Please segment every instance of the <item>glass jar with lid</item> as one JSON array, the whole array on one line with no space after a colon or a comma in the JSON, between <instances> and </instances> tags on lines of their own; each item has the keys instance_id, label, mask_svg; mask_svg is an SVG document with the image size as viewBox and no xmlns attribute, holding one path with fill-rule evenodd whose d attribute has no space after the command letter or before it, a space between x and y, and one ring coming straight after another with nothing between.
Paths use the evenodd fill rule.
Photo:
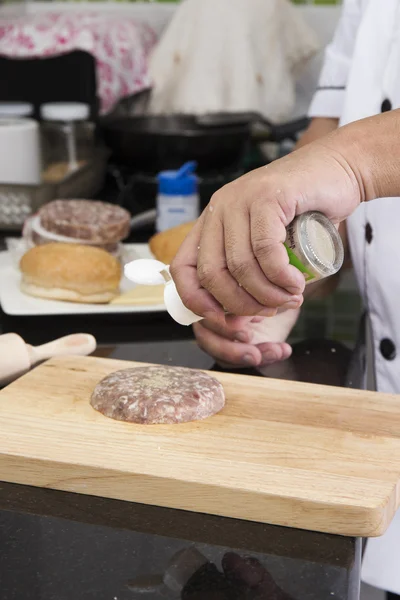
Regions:
<instances>
[{"instance_id":1,"label":"glass jar with lid","mask_svg":"<svg viewBox=\"0 0 400 600\"><path fill-rule=\"evenodd\" d=\"M306 284L314 282L337 273L343 265L344 257L344 250L341 238L337 229L325 215L316 211L310 211L297 216L287 228L287 234L285 244L289 257L289 262L300 270L304 275Z\"/></svg>"},{"instance_id":2,"label":"glass jar with lid","mask_svg":"<svg viewBox=\"0 0 400 600\"><path fill-rule=\"evenodd\" d=\"M41 106L40 112L42 121L41 128L42 156L44 169L43 180L52 182L61 180L70 173L81 167L93 157L94 149L95 125L89 120L90 110L89 105L82 103L49 103Z\"/></svg>"}]
</instances>

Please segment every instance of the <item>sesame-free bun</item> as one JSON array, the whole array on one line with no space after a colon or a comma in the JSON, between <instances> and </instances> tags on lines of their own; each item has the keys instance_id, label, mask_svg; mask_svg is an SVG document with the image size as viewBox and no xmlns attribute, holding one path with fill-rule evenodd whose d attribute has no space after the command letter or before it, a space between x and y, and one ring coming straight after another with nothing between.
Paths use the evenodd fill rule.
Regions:
<instances>
[{"instance_id":1,"label":"sesame-free bun","mask_svg":"<svg viewBox=\"0 0 400 600\"><path fill-rule=\"evenodd\" d=\"M152 253L156 259L169 266L175 257L181 245L194 226L195 222L188 222L154 235L149 241L149 246Z\"/></svg>"},{"instance_id":2,"label":"sesame-free bun","mask_svg":"<svg viewBox=\"0 0 400 600\"><path fill-rule=\"evenodd\" d=\"M20 262L20 269L22 274L21 289L25 294L47 299L83 303L108 303L118 294L122 271L119 261L109 253L99 248L75 244L51 243L45 245L37 246L29 250L22 258Z\"/></svg>"}]
</instances>

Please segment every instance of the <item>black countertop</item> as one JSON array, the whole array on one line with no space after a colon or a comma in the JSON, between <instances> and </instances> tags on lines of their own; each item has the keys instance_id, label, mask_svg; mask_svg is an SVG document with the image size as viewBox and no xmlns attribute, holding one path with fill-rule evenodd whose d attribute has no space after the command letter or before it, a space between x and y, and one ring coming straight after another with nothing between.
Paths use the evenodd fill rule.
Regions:
<instances>
[{"instance_id":1,"label":"black countertop","mask_svg":"<svg viewBox=\"0 0 400 600\"><path fill-rule=\"evenodd\" d=\"M134 600L143 596L156 600L160 598L184 598L188 600L291 600L359 599L360 540L155 507L5 483L0 485L0 600ZM164 314L135 317L130 315L77 317L12 318L0 312L0 332L16 331L32 344L38 344L74 331L92 332L99 341L98 354L121 359L138 360L200 368L216 368L211 359L199 350L192 338L191 329L178 326ZM264 375L334 385L345 385L352 353L344 346L324 340L309 340L295 346L292 358L284 363L265 370ZM209 560L205 567L190 569L190 557L181 557L180 571L186 565L179 581L186 582L174 590L156 585L155 575L164 572L175 553L193 546ZM249 373L260 376L256 371L245 370Z\"/></svg>"}]
</instances>

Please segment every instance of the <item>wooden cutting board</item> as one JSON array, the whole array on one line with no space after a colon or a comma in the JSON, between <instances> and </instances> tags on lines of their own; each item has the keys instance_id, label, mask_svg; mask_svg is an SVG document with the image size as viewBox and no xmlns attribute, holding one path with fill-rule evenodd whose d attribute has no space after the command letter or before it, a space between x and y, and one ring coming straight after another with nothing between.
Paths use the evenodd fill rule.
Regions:
<instances>
[{"instance_id":1,"label":"wooden cutting board","mask_svg":"<svg viewBox=\"0 0 400 600\"><path fill-rule=\"evenodd\" d=\"M226 374L215 374L224 386L227 400L225 410L204 422L169 426L148 426L128 424L110 420L93 410L89 403L92 390L101 378L113 371L138 365L133 363L95 358L52 359L0 392L0 480L62 490L332 533L356 536L378 536L386 530L399 504L400 456L400 397L291 382Z\"/></svg>"}]
</instances>

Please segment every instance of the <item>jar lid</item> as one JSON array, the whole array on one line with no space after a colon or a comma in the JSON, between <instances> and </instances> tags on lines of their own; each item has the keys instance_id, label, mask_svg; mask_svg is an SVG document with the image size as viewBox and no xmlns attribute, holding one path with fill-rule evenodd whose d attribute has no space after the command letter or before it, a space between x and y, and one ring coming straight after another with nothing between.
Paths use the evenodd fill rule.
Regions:
<instances>
[{"instance_id":1,"label":"jar lid","mask_svg":"<svg viewBox=\"0 0 400 600\"><path fill-rule=\"evenodd\" d=\"M194 172L198 164L194 161L185 163L178 171L164 171L159 173L158 178L158 190L160 194L171 196L189 196L197 193L198 185L198 180Z\"/></svg>"},{"instance_id":2,"label":"jar lid","mask_svg":"<svg viewBox=\"0 0 400 600\"><path fill-rule=\"evenodd\" d=\"M34 111L34 107L31 103L16 102L12 102L6 103L0 102L0 117L28 117L32 115Z\"/></svg>"},{"instance_id":3,"label":"jar lid","mask_svg":"<svg viewBox=\"0 0 400 600\"><path fill-rule=\"evenodd\" d=\"M298 217L298 238L303 252L309 263L309 266L319 275L325 277L337 273L342 266L344 259L344 251L342 241L339 232L329 219L321 213L315 211L306 213Z\"/></svg>"},{"instance_id":4,"label":"jar lid","mask_svg":"<svg viewBox=\"0 0 400 600\"><path fill-rule=\"evenodd\" d=\"M63 121L70 122L86 120L89 118L90 112L90 108L88 104L82 103L60 103L48 103L41 106L40 112L43 119L49 121Z\"/></svg>"}]
</instances>

